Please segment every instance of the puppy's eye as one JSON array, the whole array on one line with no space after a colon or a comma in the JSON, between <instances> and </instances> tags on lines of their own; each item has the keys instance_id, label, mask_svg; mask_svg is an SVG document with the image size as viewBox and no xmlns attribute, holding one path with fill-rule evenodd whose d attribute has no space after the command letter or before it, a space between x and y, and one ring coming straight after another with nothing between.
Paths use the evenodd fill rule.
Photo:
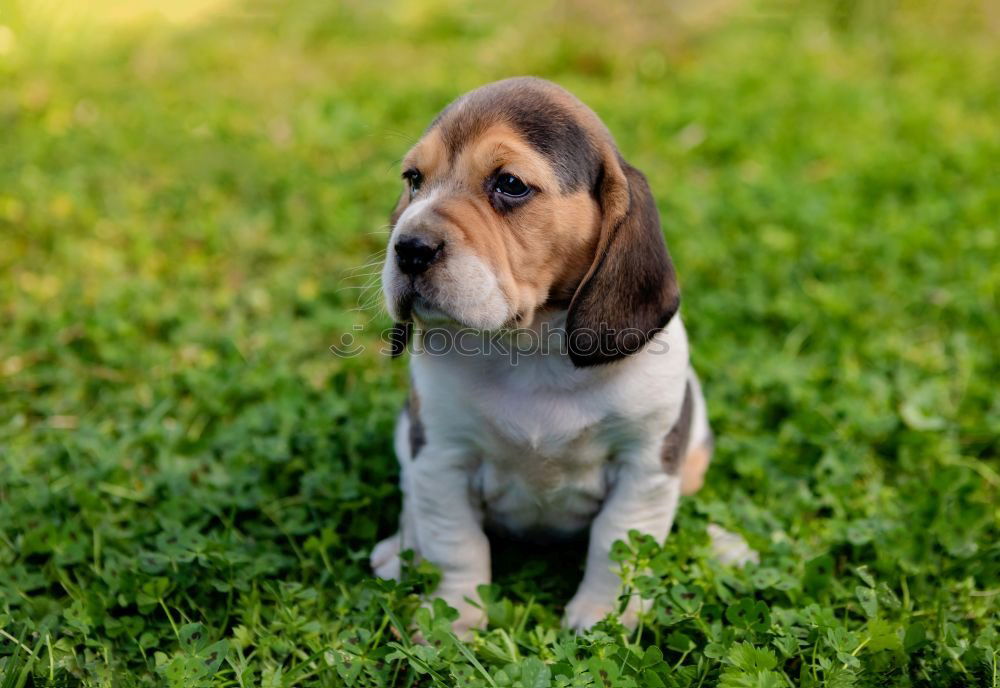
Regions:
<instances>
[{"instance_id":1,"label":"puppy's eye","mask_svg":"<svg viewBox=\"0 0 1000 688\"><path fill-rule=\"evenodd\" d=\"M411 196L415 195L420 188L423 182L423 176L419 170L411 168L403 172L402 176L407 182L409 186Z\"/></svg>"},{"instance_id":2,"label":"puppy's eye","mask_svg":"<svg viewBox=\"0 0 1000 688\"><path fill-rule=\"evenodd\" d=\"M517 198L526 196L530 190L528 186L519 178L509 173L501 173L496 179L494 186L494 190L506 196Z\"/></svg>"}]
</instances>

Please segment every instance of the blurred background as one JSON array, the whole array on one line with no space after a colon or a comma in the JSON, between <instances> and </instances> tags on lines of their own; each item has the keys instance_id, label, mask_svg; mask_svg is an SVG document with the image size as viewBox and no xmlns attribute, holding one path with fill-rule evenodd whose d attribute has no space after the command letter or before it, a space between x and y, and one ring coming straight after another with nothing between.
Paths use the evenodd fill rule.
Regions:
<instances>
[{"instance_id":1,"label":"blurred background","mask_svg":"<svg viewBox=\"0 0 1000 688\"><path fill-rule=\"evenodd\" d=\"M962 188L965 165L983 164L996 150L998 6L991 2L506 2L502 7L433 0L421 2L6 0L0 15L0 255L8 353L59 334L70 349L11 359L11 371L69 355L89 378L167 373L176 364L210 365L233 350L250 360L263 353L318 384L342 363L323 355L331 336L379 317L377 286L368 283L384 239L386 214L399 188L397 162L438 110L468 88L508 75L537 74L563 83L604 116L628 157L649 175L663 211L667 237L689 279L693 307L703 298L782 298L777 287L808 289L815 302L853 310L858 304L849 291L833 293L826 277L877 267L861 261L885 249L880 266L863 281L884 296L911 288L912 271L891 268L930 260L936 241L994 244L994 238L970 220L941 217L986 201L987 189ZM928 207L916 223L900 206Z\"/></svg>"},{"instance_id":2,"label":"blurred background","mask_svg":"<svg viewBox=\"0 0 1000 688\"><path fill-rule=\"evenodd\" d=\"M703 372L720 451L697 509L766 547L778 530L795 561L829 549L849 563L912 571L912 595L944 593L959 601L955 619L978 618L987 599L970 597L958 581L996 586L996 512L1000 311L997 307L1000 131L1000 4L986 0L716 0L663 2L391 0L173 0L0 0L0 537L0 621L54 633L56 660L100 674L114 666L151 667L146 651L175 647L166 617L148 614L142 652L121 640L121 620L156 597L136 592L169 568L177 619L203 620L226 638L239 610L257 604L256 621L241 616L244 648L271 638L267 620L288 602L255 586L276 578L318 586L322 603L346 616L366 577L365 552L393 527L399 502L389 434L405 391L405 365L378 354L378 334L387 324L376 280L389 211L401 187L398 162L439 109L465 91L497 78L530 73L558 81L593 107L613 131L626 158L649 176L680 277L695 363ZM348 332L368 349L348 360L327 351ZM170 535L180 533L188 554L212 541L217 558L181 558ZM519 600L537 594L538 572L504 590ZM310 645L318 630L284 627L281 642ZM920 578L930 563L951 568L951 579ZM274 647L262 662L273 672L283 656ZM246 537L226 540L235 523Z\"/></svg>"}]
</instances>

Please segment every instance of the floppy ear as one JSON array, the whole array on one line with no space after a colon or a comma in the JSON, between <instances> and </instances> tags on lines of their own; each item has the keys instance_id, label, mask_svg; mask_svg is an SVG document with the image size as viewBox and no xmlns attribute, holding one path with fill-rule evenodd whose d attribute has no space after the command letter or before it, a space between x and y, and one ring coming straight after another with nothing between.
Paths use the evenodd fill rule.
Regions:
<instances>
[{"instance_id":1,"label":"floppy ear","mask_svg":"<svg viewBox=\"0 0 1000 688\"><path fill-rule=\"evenodd\" d=\"M402 355L405 351L412 333L412 323L408 322L395 322L389 332L390 354L392 358L396 358ZM390 234L403 212L408 204L408 194L405 189L398 199L390 216ZM390 260L391 256L387 253L386 260Z\"/></svg>"},{"instance_id":2,"label":"floppy ear","mask_svg":"<svg viewBox=\"0 0 1000 688\"><path fill-rule=\"evenodd\" d=\"M593 264L581 282L569 306L567 324L570 357L577 368L608 363L637 352L660 330L664 327L678 310L680 298L676 275L662 233L657 209L645 177L613 151L605 155L603 166L595 186L602 213L601 235Z\"/></svg>"}]
</instances>

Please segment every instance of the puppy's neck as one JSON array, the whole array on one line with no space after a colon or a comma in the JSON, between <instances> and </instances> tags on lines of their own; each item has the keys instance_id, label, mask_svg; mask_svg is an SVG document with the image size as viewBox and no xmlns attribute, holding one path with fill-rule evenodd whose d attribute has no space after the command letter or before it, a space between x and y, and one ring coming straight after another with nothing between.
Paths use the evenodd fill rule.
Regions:
<instances>
[{"instance_id":1,"label":"puppy's neck","mask_svg":"<svg viewBox=\"0 0 1000 688\"><path fill-rule=\"evenodd\" d=\"M414 352L419 355L426 354L448 358L453 357L495 359L509 358L508 352L515 352L520 357L560 356L565 354L567 338L566 328L567 314L566 309L545 309L540 310L508 327L491 331L476 330L453 322L432 322L414 321Z\"/></svg>"},{"instance_id":2,"label":"puppy's neck","mask_svg":"<svg viewBox=\"0 0 1000 688\"><path fill-rule=\"evenodd\" d=\"M629 366L628 360L601 366L577 369L568 355L566 325L567 311L563 309L539 311L529 326L487 333L455 328L441 334L430 330L422 332L415 338L411 365L427 374L472 388L501 388L525 390L535 393L563 393L590 388Z\"/></svg>"}]
</instances>

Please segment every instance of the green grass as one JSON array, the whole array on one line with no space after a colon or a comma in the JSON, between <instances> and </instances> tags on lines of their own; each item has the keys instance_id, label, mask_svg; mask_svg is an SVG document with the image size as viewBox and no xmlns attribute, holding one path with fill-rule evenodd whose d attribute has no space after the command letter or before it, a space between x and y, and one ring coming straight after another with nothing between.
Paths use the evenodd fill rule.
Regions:
<instances>
[{"instance_id":1,"label":"green grass","mask_svg":"<svg viewBox=\"0 0 1000 688\"><path fill-rule=\"evenodd\" d=\"M27 1L0 2L0 90L0 685L338 686L998 686L1000 587L1000 394L1000 269L1000 27L989 2L732 2L716 14L677 18L647 2L628 12L611 3L454 3L250 1L185 24L101 22L100 12L59 23ZM466 647L440 628L447 611L417 612L417 594L433 583L433 571L420 566L399 585L372 580L365 561L371 545L394 529L400 503L390 429L406 389L405 363L378 354L377 332L387 325L367 263L379 257L389 210L400 187L396 163L438 109L466 89L522 72L556 79L592 105L615 133L626 157L649 176L683 285L685 317L719 441L706 489L685 501L666 545L636 540L618 552L632 587L655 601L637 634L608 623L579 638L559 629L560 614L580 573L581 551L535 551L498 543L496 582L484 595L492 625ZM705 552L709 521L743 533L761 553L761 565L734 572L717 566ZM336 358L327 349L357 325L368 350L356 358ZM414 647L405 635L416 624L432 642Z\"/></svg>"}]
</instances>

